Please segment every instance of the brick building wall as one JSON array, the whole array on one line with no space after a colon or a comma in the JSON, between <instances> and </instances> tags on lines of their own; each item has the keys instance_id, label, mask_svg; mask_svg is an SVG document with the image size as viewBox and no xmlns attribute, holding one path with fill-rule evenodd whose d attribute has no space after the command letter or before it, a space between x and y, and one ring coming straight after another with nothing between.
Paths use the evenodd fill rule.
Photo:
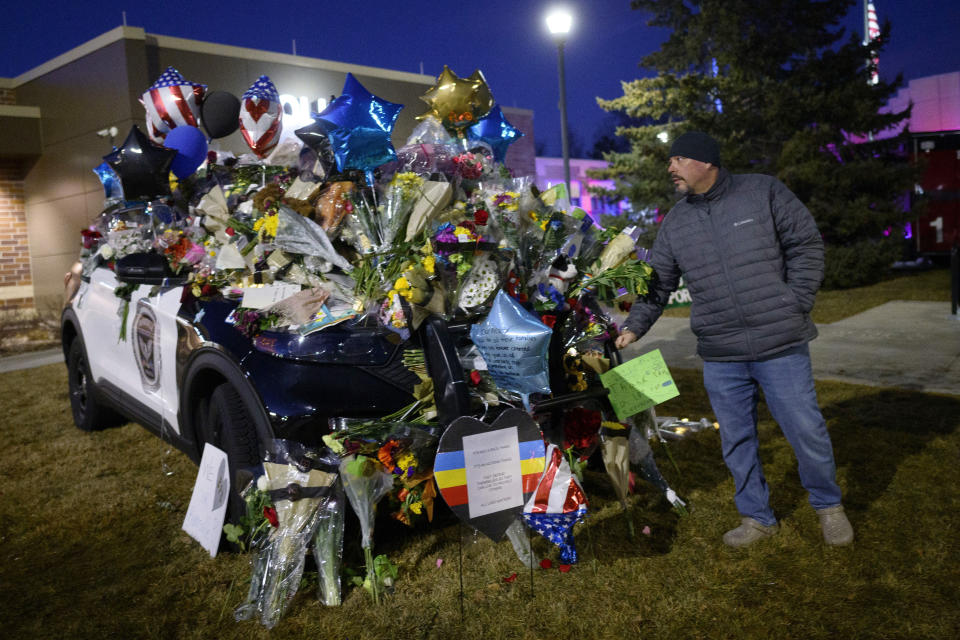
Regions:
<instances>
[{"instance_id":1,"label":"brick building wall","mask_svg":"<svg viewBox=\"0 0 960 640\"><path fill-rule=\"evenodd\" d=\"M31 309L33 306L31 269L24 201L23 170L20 160L0 160L0 310Z\"/></svg>"}]
</instances>

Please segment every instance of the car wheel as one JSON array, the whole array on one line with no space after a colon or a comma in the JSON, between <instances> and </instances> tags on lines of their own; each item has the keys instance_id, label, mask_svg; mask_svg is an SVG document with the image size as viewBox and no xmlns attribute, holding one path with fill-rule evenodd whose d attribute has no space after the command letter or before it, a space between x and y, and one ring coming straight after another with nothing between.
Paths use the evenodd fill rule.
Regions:
<instances>
[{"instance_id":1,"label":"car wheel","mask_svg":"<svg viewBox=\"0 0 960 640\"><path fill-rule=\"evenodd\" d=\"M115 412L101 403L98 397L97 390L91 375L82 339L77 338L73 340L69 348L67 361L68 375L68 385L71 409L74 422L77 428L86 431L96 430L114 426L122 422L122 418Z\"/></svg>"},{"instance_id":2,"label":"car wheel","mask_svg":"<svg viewBox=\"0 0 960 640\"><path fill-rule=\"evenodd\" d=\"M227 454L231 486L227 515L227 520L236 524L245 513L246 505L240 493L253 476L252 469L262 463L255 424L245 407L242 399L234 387L227 382L217 387L210 396L207 419L202 421L200 430L203 441L218 447Z\"/></svg>"}]
</instances>

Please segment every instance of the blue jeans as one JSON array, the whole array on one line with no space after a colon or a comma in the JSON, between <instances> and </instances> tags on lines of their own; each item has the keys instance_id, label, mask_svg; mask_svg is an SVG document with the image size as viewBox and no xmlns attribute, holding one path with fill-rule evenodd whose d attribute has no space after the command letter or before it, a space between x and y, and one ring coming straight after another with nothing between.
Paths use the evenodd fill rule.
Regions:
<instances>
[{"instance_id":1,"label":"blue jeans","mask_svg":"<svg viewBox=\"0 0 960 640\"><path fill-rule=\"evenodd\" d=\"M720 428L723 458L735 481L735 504L742 515L751 517L765 525L774 525L777 519L769 505L769 491L760 462L757 429L758 387L763 389L766 404L795 452L801 484L808 491L810 503L816 510L841 504L841 492L836 480L836 469L831 441L816 398L808 345L803 344L761 361L731 362L705 361L703 372L705 385Z\"/></svg>"}]
</instances>

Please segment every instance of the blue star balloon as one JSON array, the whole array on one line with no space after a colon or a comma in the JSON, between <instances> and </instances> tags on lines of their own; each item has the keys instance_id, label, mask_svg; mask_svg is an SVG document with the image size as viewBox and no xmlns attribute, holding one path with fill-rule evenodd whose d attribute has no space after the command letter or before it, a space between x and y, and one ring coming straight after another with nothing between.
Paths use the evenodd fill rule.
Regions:
<instances>
[{"instance_id":1,"label":"blue star balloon","mask_svg":"<svg viewBox=\"0 0 960 640\"><path fill-rule=\"evenodd\" d=\"M104 189L106 200L123 200L123 192L119 177L106 161L93 169L93 171L101 182Z\"/></svg>"},{"instance_id":2,"label":"blue star balloon","mask_svg":"<svg viewBox=\"0 0 960 640\"><path fill-rule=\"evenodd\" d=\"M403 105L386 101L368 91L348 72L341 95L319 114L314 114L317 123L329 139L340 171L354 169L369 172L381 165L396 159L396 154L391 141L391 134L397 117Z\"/></svg>"},{"instance_id":3,"label":"blue star balloon","mask_svg":"<svg viewBox=\"0 0 960 640\"><path fill-rule=\"evenodd\" d=\"M489 115L467 129L468 139L481 141L487 144L492 148L495 162L504 163L509 145L523 137L523 133L514 127L505 119L499 105L496 105L491 111Z\"/></svg>"},{"instance_id":4,"label":"blue star balloon","mask_svg":"<svg viewBox=\"0 0 960 640\"><path fill-rule=\"evenodd\" d=\"M524 309L517 301L501 290L496 296L490 312L484 320L472 326L470 335L485 361L489 372L497 385L501 388L521 394L526 398L531 393L550 393L548 366L548 351L552 330Z\"/></svg>"}]
</instances>

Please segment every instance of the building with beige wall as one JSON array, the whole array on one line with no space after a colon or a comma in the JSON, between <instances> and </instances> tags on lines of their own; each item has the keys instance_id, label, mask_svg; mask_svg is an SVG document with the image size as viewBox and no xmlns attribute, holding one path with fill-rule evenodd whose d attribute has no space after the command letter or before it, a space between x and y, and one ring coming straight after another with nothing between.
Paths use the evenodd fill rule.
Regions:
<instances>
[{"instance_id":1,"label":"building with beige wall","mask_svg":"<svg viewBox=\"0 0 960 640\"><path fill-rule=\"evenodd\" d=\"M419 97L436 81L431 76L150 34L138 27L118 27L14 78L0 78L0 309L30 309L60 297L64 274L77 257L80 245L80 230L88 226L103 209L103 189L93 170L112 149L110 138L99 133L116 126L119 144L134 123L145 131L144 110L138 98L169 65L175 67L187 80L208 85L208 91L223 90L239 96L261 75L268 75L282 94L290 94L315 107L317 100L339 94L348 71L370 91L388 101L404 104L394 128L394 145L401 146L418 122L414 118L426 110ZM518 175L534 175L533 111L502 107L507 120L526 135L509 148L505 163ZM247 149L239 132L211 143L211 148L241 153Z\"/></svg>"}]
</instances>

